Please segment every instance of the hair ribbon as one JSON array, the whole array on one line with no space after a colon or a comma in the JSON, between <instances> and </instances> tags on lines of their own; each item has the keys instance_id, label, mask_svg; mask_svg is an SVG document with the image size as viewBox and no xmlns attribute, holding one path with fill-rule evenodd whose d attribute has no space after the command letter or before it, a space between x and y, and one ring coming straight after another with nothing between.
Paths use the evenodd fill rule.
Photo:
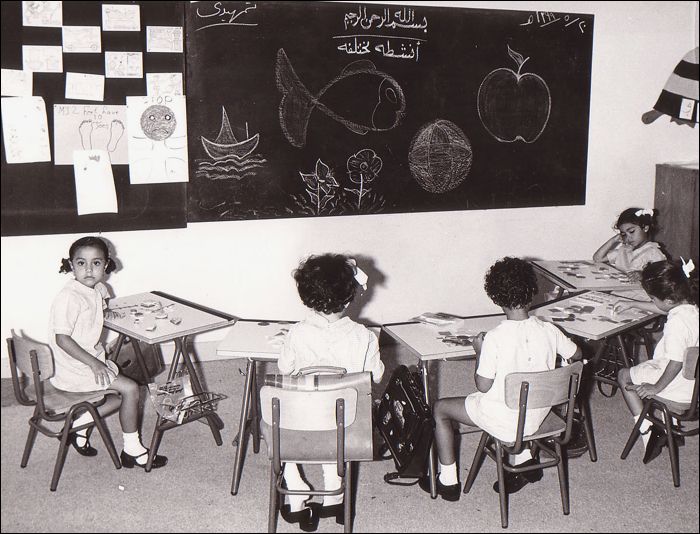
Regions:
<instances>
[{"instance_id":1,"label":"hair ribbon","mask_svg":"<svg viewBox=\"0 0 700 534\"><path fill-rule=\"evenodd\" d=\"M355 273L354 278L359 285L365 290L367 289L368 276L363 270L358 267L354 258L349 258L348 261Z\"/></svg>"},{"instance_id":2,"label":"hair ribbon","mask_svg":"<svg viewBox=\"0 0 700 534\"><path fill-rule=\"evenodd\" d=\"M635 212L635 216L639 217L643 215L648 215L653 217L654 211L653 213L653 209L647 209L640 209Z\"/></svg>"},{"instance_id":3,"label":"hair ribbon","mask_svg":"<svg viewBox=\"0 0 700 534\"><path fill-rule=\"evenodd\" d=\"M691 273L694 271L695 267L694 263L692 259L690 259L686 262L681 256L682 268L682 269L686 277L686 278L690 278Z\"/></svg>"}]
</instances>

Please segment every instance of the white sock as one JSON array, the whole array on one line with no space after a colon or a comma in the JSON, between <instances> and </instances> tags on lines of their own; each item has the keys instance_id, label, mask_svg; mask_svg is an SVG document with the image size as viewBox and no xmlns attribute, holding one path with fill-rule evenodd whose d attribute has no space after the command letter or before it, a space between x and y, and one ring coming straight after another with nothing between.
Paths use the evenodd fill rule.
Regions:
<instances>
[{"instance_id":1,"label":"white sock","mask_svg":"<svg viewBox=\"0 0 700 534\"><path fill-rule=\"evenodd\" d=\"M523 463L533 458L530 449L526 449L520 453L516 455L512 455L511 460L511 465L515 466Z\"/></svg>"},{"instance_id":2,"label":"white sock","mask_svg":"<svg viewBox=\"0 0 700 534\"><path fill-rule=\"evenodd\" d=\"M72 422L71 428L73 428L89 423L93 421L92 415L88 412L84 413ZM84 447L87 443L87 434L88 428L76 431L76 444L80 447Z\"/></svg>"},{"instance_id":3,"label":"white sock","mask_svg":"<svg viewBox=\"0 0 700 534\"><path fill-rule=\"evenodd\" d=\"M335 490L340 488L342 479L338 476L337 469L337 463L330 464L322 464L324 480L324 490ZM333 506L342 503L344 499L343 492L338 495L324 496L323 501L323 506Z\"/></svg>"},{"instance_id":4,"label":"white sock","mask_svg":"<svg viewBox=\"0 0 700 534\"><path fill-rule=\"evenodd\" d=\"M283 475L288 490L309 490L310 488L302 478L297 463L285 463ZM310 495L286 495L290 506L290 512L294 512L302 510L304 507L305 501L309 499Z\"/></svg>"},{"instance_id":5,"label":"white sock","mask_svg":"<svg viewBox=\"0 0 700 534\"><path fill-rule=\"evenodd\" d=\"M142 444L140 440L138 431L130 433L123 433L124 452L130 456L137 457L136 461L139 465L143 465L147 463L147 456L141 456L148 452L148 451Z\"/></svg>"},{"instance_id":6,"label":"white sock","mask_svg":"<svg viewBox=\"0 0 700 534\"><path fill-rule=\"evenodd\" d=\"M446 465L443 464L438 461L439 469L439 480L444 486L458 484L457 469L456 462Z\"/></svg>"},{"instance_id":7,"label":"white sock","mask_svg":"<svg viewBox=\"0 0 700 534\"><path fill-rule=\"evenodd\" d=\"M643 442L645 449L648 444L651 433L647 431L652 427L652 423L648 420L644 419L640 426L639 431L640 431ZM633 417L635 424L636 424L640 416L638 415Z\"/></svg>"}]
</instances>

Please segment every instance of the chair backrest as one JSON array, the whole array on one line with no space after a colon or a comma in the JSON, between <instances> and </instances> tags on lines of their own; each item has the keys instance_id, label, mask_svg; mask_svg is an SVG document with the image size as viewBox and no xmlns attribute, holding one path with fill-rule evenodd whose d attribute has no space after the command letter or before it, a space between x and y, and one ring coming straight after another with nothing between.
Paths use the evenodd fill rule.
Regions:
<instances>
[{"instance_id":1,"label":"chair backrest","mask_svg":"<svg viewBox=\"0 0 700 534\"><path fill-rule=\"evenodd\" d=\"M506 405L512 409L518 409L521 395L521 383L528 382L527 409L546 408L556 406L569 401L571 394L576 394L575 390L570 392L573 375L581 376L583 365L581 361L567 366L540 372L512 373L505 377L505 395ZM578 377L576 380L577 388L580 381Z\"/></svg>"},{"instance_id":2,"label":"chair backrest","mask_svg":"<svg viewBox=\"0 0 700 534\"><path fill-rule=\"evenodd\" d=\"M686 351L684 355L683 370L683 377L689 380L693 380L697 379L697 367L698 359L699 347L695 346L696 347L689 347Z\"/></svg>"},{"instance_id":3,"label":"chair backrest","mask_svg":"<svg viewBox=\"0 0 700 534\"><path fill-rule=\"evenodd\" d=\"M28 376L32 376L33 372L31 361L31 355L33 351L36 355L40 381L45 381L52 377L54 373L54 364L52 352L49 345L31 339L23 335L19 335L12 329L12 338L8 340L8 348L12 352L11 357L14 363L21 372Z\"/></svg>"}]
</instances>

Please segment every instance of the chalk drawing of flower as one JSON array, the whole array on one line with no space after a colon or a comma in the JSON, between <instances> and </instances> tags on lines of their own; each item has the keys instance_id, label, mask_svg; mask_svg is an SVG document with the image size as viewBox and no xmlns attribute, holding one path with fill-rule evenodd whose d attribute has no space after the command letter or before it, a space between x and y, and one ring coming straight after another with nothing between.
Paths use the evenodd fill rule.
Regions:
<instances>
[{"instance_id":1,"label":"chalk drawing of flower","mask_svg":"<svg viewBox=\"0 0 700 534\"><path fill-rule=\"evenodd\" d=\"M370 191L368 184L374 181L382 167L382 161L372 149L363 149L348 158L347 163L348 176L351 182L358 184L359 188L344 188L344 190L357 195L357 204L358 210L361 206L362 198Z\"/></svg>"},{"instance_id":2,"label":"chalk drawing of flower","mask_svg":"<svg viewBox=\"0 0 700 534\"><path fill-rule=\"evenodd\" d=\"M313 206L312 212L316 215L320 215L327 207L331 207L339 184L333 175L329 167L319 158L316 163L314 172L309 174L299 172L300 175L306 187L306 192L310 199Z\"/></svg>"}]
</instances>

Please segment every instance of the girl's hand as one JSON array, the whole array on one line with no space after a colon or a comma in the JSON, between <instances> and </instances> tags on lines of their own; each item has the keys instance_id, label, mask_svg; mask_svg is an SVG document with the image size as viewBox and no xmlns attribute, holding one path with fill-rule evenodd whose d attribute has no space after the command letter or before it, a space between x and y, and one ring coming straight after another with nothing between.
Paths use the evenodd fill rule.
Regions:
<instances>
[{"instance_id":1,"label":"girl's hand","mask_svg":"<svg viewBox=\"0 0 700 534\"><path fill-rule=\"evenodd\" d=\"M485 332L480 332L480 333L473 337L472 340L472 344L474 348L477 353L480 353L482 347L485 334Z\"/></svg>"},{"instance_id":2,"label":"girl's hand","mask_svg":"<svg viewBox=\"0 0 700 534\"><path fill-rule=\"evenodd\" d=\"M624 301L617 301L613 306L612 310L613 314L619 313L638 307L637 304L639 303Z\"/></svg>"},{"instance_id":3,"label":"girl's hand","mask_svg":"<svg viewBox=\"0 0 700 534\"><path fill-rule=\"evenodd\" d=\"M630 271L626 273L628 277L629 280L634 283L641 283L642 276L641 275L641 271Z\"/></svg>"},{"instance_id":4,"label":"girl's hand","mask_svg":"<svg viewBox=\"0 0 700 534\"><path fill-rule=\"evenodd\" d=\"M113 320L120 319L124 317L124 314L115 310L105 309L104 314L104 318L108 320Z\"/></svg>"},{"instance_id":5,"label":"girl's hand","mask_svg":"<svg viewBox=\"0 0 700 534\"><path fill-rule=\"evenodd\" d=\"M116 375L109 367L97 360L95 362L91 367L95 378L95 383L100 386L105 387L109 385L116 377Z\"/></svg>"},{"instance_id":6,"label":"girl's hand","mask_svg":"<svg viewBox=\"0 0 700 534\"><path fill-rule=\"evenodd\" d=\"M631 387L628 386L626 389L630 389L636 392L637 395L642 399L646 399L654 396L658 394L660 390L655 384L643 383L639 385L631 385Z\"/></svg>"}]
</instances>

